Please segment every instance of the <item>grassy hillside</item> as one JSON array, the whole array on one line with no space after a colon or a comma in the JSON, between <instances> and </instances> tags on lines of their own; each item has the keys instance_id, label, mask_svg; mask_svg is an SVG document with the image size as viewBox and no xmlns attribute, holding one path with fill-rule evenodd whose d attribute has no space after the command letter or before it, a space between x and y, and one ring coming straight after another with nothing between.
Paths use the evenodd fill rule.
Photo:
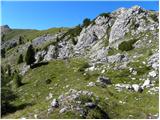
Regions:
<instances>
[{"instance_id":1,"label":"grassy hillside","mask_svg":"<svg viewBox=\"0 0 160 120\"><path fill-rule=\"evenodd\" d=\"M30 41L37 37L38 37L45 34L54 34L60 32L65 31L69 28L49 28L51 29L43 30L38 30L24 29L12 29L11 31L6 34L5 35L4 40L8 40L15 37L22 36L26 39L24 40Z\"/></svg>"},{"instance_id":2,"label":"grassy hillside","mask_svg":"<svg viewBox=\"0 0 160 120\"><path fill-rule=\"evenodd\" d=\"M53 98L58 98L62 94L68 91L69 89L84 90L92 91L95 95L99 97L100 99L99 105L102 106L103 110L108 114L110 118L146 118L150 114L154 115L154 114L158 113L158 95L156 94L151 95L147 93L147 89L145 89L143 93L135 92L131 92L126 90L119 92L116 91L113 84L120 83L124 83L131 80L128 73L127 74L128 69L123 70L111 71L103 73L103 75L109 75L113 83L112 85L102 86L98 85L93 87L88 87L87 84L92 81L96 82L98 76L101 75L101 71L88 72L84 72L83 69L84 65L88 62L86 60L77 58L69 60L55 60L50 62L46 65L32 69L24 76L23 81L24 85L14 90L19 97L11 103L18 109L14 113L8 114L2 118L23 118L21 117L30 118L34 118L34 115L37 114L39 118L82 118L74 113L70 112L59 114L59 108L57 108L47 117L47 110L50 103L52 99L48 101L46 99L49 93L53 93ZM51 84L46 84L46 80L51 79ZM136 84L141 81L135 81ZM143 74L141 74L140 76L142 77ZM117 76L121 75L121 77ZM69 87L65 86L69 85ZM158 87L158 82L157 85Z\"/></svg>"}]
</instances>

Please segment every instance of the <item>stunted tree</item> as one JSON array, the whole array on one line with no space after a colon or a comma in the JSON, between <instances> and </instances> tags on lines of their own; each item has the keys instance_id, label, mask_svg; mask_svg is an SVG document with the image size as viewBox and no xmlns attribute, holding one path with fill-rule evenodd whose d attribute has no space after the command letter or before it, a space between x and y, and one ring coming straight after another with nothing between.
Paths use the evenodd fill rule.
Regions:
<instances>
[{"instance_id":1,"label":"stunted tree","mask_svg":"<svg viewBox=\"0 0 160 120\"><path fill-rule=\"evenodd\" d=\"M34 63L35 61L35 51L32 45L30 45L27 50L25 57L25 61L27 65L30 65Z\"/></svg>"},{"instance_id":2,"label":"stunted tree","mask_svg":"<svg viewBox=\"0 0 160 120\"><path fill-rule=\"evenodd\" d=\"M19 45L23 43L23 40L21 35L19 38Z\"/></svg>"},{"instance_id":3,"label":"stunted tree","mask_svg":"<svg viewBox=\"0 0 160 120\"><path fill-rule=\"evenodd\" d=\"M22 80L21 76L17 73L15 73L14 76L14 87L17 88L21 86L22 84Z\"/></svg>"},{"instance_id":4,"label":"stunted tree","mask_svg":"<svg viewBox=\"0 0 160 120\"><path fill-rule=\"evenodd\" d=\"M12 78L11 76L10 76L6 73L7 69L5 69L5 68L1 66L1 116L2 116L10 112L13 107L11 103L15 98L16 100L16 97L14 93L13 92L12 90L11 92L11 86L8 84Z\"/></svg>"},{"instance_id":5,"label":"stunted tree","mask_svg":"<svg viewBox=\"0 0 160 120\"><path fill-rule=\"evenodd\" d=\"M24 55L20 54L18 59L17 64L19 64L23 62L23 56Z\"/></svg>"},{"instance_id":6,"label":"stunted tree","mask_svg":"<svg viewBox=\"0 0 160 120\"><path fill-rule=\"evenodd\" d=\"M87 27L91 22L91 20L87 18L86 17L83 21L83 27Z\"/></svg>"},{"instance_id":7,"label":"stunted tree","mask_svg":"<svg viewBox=\"0 0 160 120\"><path fill-rule=\"evenodd\" d=\"M5 34L2 34L1 37L1 41L4 41L5 39Z\"/></svg>"},{"instance_id":8,"label":"stunted tree","mask_svg":"<svg viewBox=\"0 0 160 120\"><path fill-rule=\"evenodd\" d=\"M5 52L6 54L5 49L4 47L2 50L1 48L1 57L4 58L5 58Z\"/></svg>"}]
</instances>

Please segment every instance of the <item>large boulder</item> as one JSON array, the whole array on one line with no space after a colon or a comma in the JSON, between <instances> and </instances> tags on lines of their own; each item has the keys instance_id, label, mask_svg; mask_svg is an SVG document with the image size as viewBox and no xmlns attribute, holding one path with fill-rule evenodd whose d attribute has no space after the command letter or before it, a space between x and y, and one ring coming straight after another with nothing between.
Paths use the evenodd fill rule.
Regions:
<instances>
[{"instance_id":1,"label":"large boulder","mask_svg":"<svg viewBox=\"0 0 160 120\"><path fill-rule=\"evenodd\" d=\"M44 56L44 60L48 61L52 60L52 59L57 57L56 54L56 47L54 45L50 45L48 48L47 54Z\"/></svg>"}]
</instances>

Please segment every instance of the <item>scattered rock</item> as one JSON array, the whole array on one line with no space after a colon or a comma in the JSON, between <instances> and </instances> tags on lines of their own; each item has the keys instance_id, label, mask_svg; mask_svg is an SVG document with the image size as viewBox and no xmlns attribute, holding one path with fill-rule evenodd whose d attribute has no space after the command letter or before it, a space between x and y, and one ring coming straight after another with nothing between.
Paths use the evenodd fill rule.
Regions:
<instances>
[{"instance_id":1,"label":"scattered rock","mask_svg":"<svg viewBox=\"0 0 160 120\"><path fill-rule=\"evenodd\" d=\"M116 89L115 87L115 89L119 91L121 91L125 89L131 89L133 87L129 84L115 84Z\"/></svg>"},{"instance_id":2,"label":"scattered rock","mask_svg":"<svg viewBox=\"0 0 160 120\"><path fill-rule=\"evenodd\" d=\"M105 69L104 68L101 72L102 74L105 73Z\"/></svg>"},{"instance_id":3,"label":"scattered rock","mask_svg":"<svg viewBox=\"0 0 160 120\"><path fill-rule=\"evenodd\" d=\"M149 76L154 77L158 76L157 75L156 71L151 71L150 73L149 71Z\"/></svg>"},{"instance_id":4,"label":"scattered rock","mask_svg":"<svg viewBox=\"0 0 160 120\"><path fill-rule=\"evenodd\" d=\"M142 88L146 87L150 87L151 82L148 78L147 80L145 80L142 86Z\"/></svg>"},{"instance_id":5,"label":"scattered rock","mask_svg":"<svg viewBox=\"0 0 160 120\"><path fill-rule=\"evenodd\" d=\"M97 82L104 85L111 84L111 80L107 77L101 76L99 76L96 82Z\"/></svg>"},{"instance_id":6,"label":"scattered rock","mask_svg":"<svg viewBox=\"0 0 160 120\"><path fill-rule=\"evenodd\" d=\"M89 82L87 86L91 87L95 86L95 83L93 82Z\"/></svg>"},{"instance_id":7,"label":"scattered rock","mask_svg":"<svg viewBox=\"0 0 160 120\"><path fill-rule=\"evenodd\" d=\"M97 106L95 104L91 102L87 102L86 104L85 102L85 106L91 108L93 108Z\"/></svg>"},{"instance_id":8,"label":"scattered rock","mask_svg":"<svg viewBox=\"0 0 160 120\"><path fill-rule=\"evenodd\" d=\"M67 107L62 108L59 112L60 113L65 113L63 112L67 111Z\"/></svg>"},{"instance_id":9,"label":"scattered rock","mask_svg":"<svg viewBox=\"0 0 160 120\"><path fill-rule=\"evenodd\" d=\"M36 114L34 114L34 118L37 119L38 119L38 115Z\"/></svg>"},{"instance_id":10,"label":"scattered rock","mask_svg":"<svg viewBox=\"0 0 160 120\"><path fill-rule=\"evenodd\" d=\"M137 75L137 71L135 70L133 70L132 73L133 75Z\"/></svg>"},{"instance_id":11,"label":"scattered rock","mask_svg":"<svg viewBox=\"0 0 160 120\"><path fill-rule=\"evenodd\" d=\"M140 85L136 84L132 84L132 87L135 92L142 92L143 90Z\"/></svg>"},{"instance_id":12,"label":"scattered rock","mask_svg":"<svg viewBox=\"0 0 160 120\"><path fill-rule=\"evenodd\" d=\"M57 99L53 99L53 101L51 103L51 107L57 108L59 105L58 100Z\"/></svg>"}]
</instances>

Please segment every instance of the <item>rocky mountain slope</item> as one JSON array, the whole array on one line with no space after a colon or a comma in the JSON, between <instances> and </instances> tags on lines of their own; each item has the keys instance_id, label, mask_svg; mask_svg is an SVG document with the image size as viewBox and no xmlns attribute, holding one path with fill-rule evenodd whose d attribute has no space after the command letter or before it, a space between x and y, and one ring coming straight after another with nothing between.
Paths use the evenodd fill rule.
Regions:
<instances>
[{"instance_id":1,"label":"rocky mountain slope","mask_svg":"<svg viewBox=\"0 0 160 120\"><path fill-rule=\"evenodd\" d=\"M158 118L159 109L158 111L159 75L159 51L158 46L159 40L159 21L158 19L159 13L155 11L146 10L138 6L133 6L131 9L121 8L111 13L103 13L96 17L94 20L86 22L84 21L82 25L77 26L73 28L54 28L42 31L32 30L22 30L6 29L1 29L3 34L2 33L1 54L2 66L6 71L2 75L8 74L8 70L5 66L10 65L13 76L15 69L21 75L23 85L13 90L17 97L17 98L10 103L15 109L7 112L2 116L5 118L83 118L136 118L140 119L145 118ZM32 44L36 52L35 59L35 67L30 67L24 62L17 64L18 56L21 54L25 56L27 49L30 44ZM11 77L6 86L14 86L14 77Z\"/></svg>"}]
</instances>

